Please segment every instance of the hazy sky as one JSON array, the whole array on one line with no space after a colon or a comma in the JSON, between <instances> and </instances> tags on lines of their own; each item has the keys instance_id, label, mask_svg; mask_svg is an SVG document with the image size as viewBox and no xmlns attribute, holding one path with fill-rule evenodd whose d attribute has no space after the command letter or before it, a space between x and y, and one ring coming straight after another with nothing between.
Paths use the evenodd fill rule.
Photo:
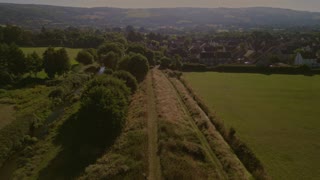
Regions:
<instances>
[{"instance_id":1,"label":"hazy sky","mask_svg":"<svg viewBox=\"0 0 320 180\"><path fill-rule=\"evenodd\" d=\"M135 8L161 7L245 7L260 6L277 7L293 9L315 11L320 11L320 0L0 0L0 2L14 3L35 4L45 4L66 6L89 7L96 7L105 6L112 7Z\"/></svg>"}]
</instances>

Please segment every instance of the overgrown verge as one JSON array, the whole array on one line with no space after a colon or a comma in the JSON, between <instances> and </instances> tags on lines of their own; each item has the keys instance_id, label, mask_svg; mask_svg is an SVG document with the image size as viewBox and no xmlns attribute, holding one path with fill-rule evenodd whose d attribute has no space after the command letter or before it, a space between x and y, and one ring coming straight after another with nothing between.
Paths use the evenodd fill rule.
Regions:
<instances>
[{"instance_id":1,"label":"overgrown verge","mask_svg":"<svg viewBox=\"0 0 320 180\"><path fill-rule=\"evenodd\" d=\"M171 73L171 75L176 76L188 91L192 97L206 114L219 132L222 136L228 143L238 157L251 174L257 179L270 179L270 178L261 162L256 156L250 148L242 141L241 141L239 137L235 135L236 132L234 128L231 127L230 129L227 128L221 119L217 118L217 117L204 102L193 90L186 80L181 76L181 73Z\"/></svg>"},{"instance_id":2,"label":"overgrown verge","mask_svg":"<svg viewBox=\"0 0 320 180\"><path fill-rule=\"evenodd\" d=\"M49 92L52 88L44 86L35 86L37 87L26 89L14 90L6 92L1 99L1 103L11 104L15 105L16 115L15 120L0 130L0 167L13 152L20 149L26 145L31 141L38 141L34 138L30 140L31 130L40 126L51 112L51 101L47 97Z\"/></svg>"},{"instance_id":3,"label":"overgrown verge","mask_svg":"<svg viewBox=\"0 0 320 180\"><path fill-rule=\"evenodd\" d=\"M124 129L119 137L107 152L93 164L87 167L84 173L79 179L145 179L147 175L148 164L147 149L148 151L147 136L147 129L146 131L147 123L147 113L146 84L144 81L131 99L131 101L126 122L124 126Z\"/></svg>"},{"instance_id":4,"label":"overgrown verge","mask_svg":"<svg viewBox=\"0 0 320 180\"><path fill-rule=\"evenodd\" d=\"M165 179L227 179L225 173L221 167L220 162L215 160L216 159L215 155L210 152L210 148L207 148L207 141L198 133L197 128L192 125L192 121L190 116L184 109L179 100L178 95L171 85L168 79L159 70L155 70L153 76L159 127L159 152L162 174Z\"/></svg>"},{"instance_id":5,"label":"overgrown verge","mask_svg":"<svg viewBox=\"0 0 320 180\"><path fill-rule=\"evenodd\" d=\"M202 109L198 105L194 100L189 94L182 83L176 78L169 77L169 79L179 94L191 115L195 123L201 132L205 137L208 141L211 148L218 158L221 163L224 170L227 174L229 179L249 179L250 175L240 161L226 142L220 134Z\"/></svg>"}]
</instances>

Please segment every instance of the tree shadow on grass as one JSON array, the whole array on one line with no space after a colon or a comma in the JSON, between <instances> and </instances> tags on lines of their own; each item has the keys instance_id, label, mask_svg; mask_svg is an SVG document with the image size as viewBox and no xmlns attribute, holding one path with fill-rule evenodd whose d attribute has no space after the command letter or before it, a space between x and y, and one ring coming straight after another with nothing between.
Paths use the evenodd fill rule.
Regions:
<instances>
[{"instance_id":1,"label":"tree shadow on grass","mask_svg":"<svg viewBox=\"0 0 320 180\"><path fill-rule=\"evenodd\" d=\"M94 116L79 112L79 113L74 114L62 125L58 131L58 134L54 142L57 146L61 146L61 150L55 158L51 160L50 164L46 167L40 172L39 179L44 179L48 180L53 179L73 179L77 177L83 173L85 169L88 165L92 164L105 152L106 148L110 147L114 142L116 138L119 134L119 132L113 132L107 129L101 131L101 127L96 124L90 122L95 118L100 118L104 120L103 117L94 117Z\"/></svg>"}]
</instances>

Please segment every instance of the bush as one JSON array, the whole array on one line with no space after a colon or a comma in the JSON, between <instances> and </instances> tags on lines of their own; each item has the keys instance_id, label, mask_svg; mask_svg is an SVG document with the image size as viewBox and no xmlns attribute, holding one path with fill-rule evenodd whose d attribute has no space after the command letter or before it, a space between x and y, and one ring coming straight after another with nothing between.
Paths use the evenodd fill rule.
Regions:
<instances>
[{"instance_id":1,"label":"bush","mask_svg":"<svg viewBox=\"0 0 320 180\"><path fill-rule=\"evenodd\" d=\"M96 77L89 82L86 86L86 88L83 93L84 95L88 93L89 92L91 88L93 88L97 86L102 86L107 87L111 89L116 89L116 90L121 92L126 98L128 100L131 93L130 94L130 90L124 83L124 82L119 79L105 75L101 75L101 76Z\"/></svg>"},{"instance_id":2,"label":"bush","mask_svg":"<svg viewBox=\"0 0 320 180\"><path fill-rule=\"evenodd\" d=\"M142 81L145 77L147 74L149 70L149 65L148 61L145 56L144 56L140 54L132 54L128 57L126 57L122 59L119 65L119 69L128 71L129 72L133 75L135 76L138 81Z\"/></svg>"},{"instance_id":3,"label":"bush","mask_svg":"<svg viewBox=\"0 0 320 180\"><path fill-rule=\"evenodd\" d=\"M169 68L172 60L170 58L164 57L162 59L161 57L160 64L160 68L163 69Z\"/></svg>"},{"instance_id":4,"label":"bush","mask_svg":"<svg viewBox=\"0 0 320 180\"><path fill-rule=\"evenodd\" d=\"M0 71L0 77L1 81L0 82L0 86L4 86L12 83L13 81L12 77L11 76L8 72L4 71Z\"/></svg>"},{"instance_id":5,"label":"bush","mask_svg":"<svg viewBox=\"0 0 320 180\"><path fill-rule=\"evenodd\" d=\"M105 136L113 137L117 135L120 131L124 123L125 118L127 111L130 93L130 90L126 86L123 81L116 78L104 75L102 75L95 78L88 83L81 98L81 119L86 122L89 117L90 122L85 123L90 133L91 130L93 134ZM96 128L99 127L99 129Z\"/></svg>"},{"instance_id":6,"label":"bush","mask_svg":"<svg viewBox=\"0 0 320 180\"><path fill-rule=\"evenodd\" d=\"M133 93L137 90L138 86L138 84L136 78L130 73L126 71L118 71L114 73L113 72L113 76L124 81L125 81L126 85L130 88L132 93Z\"/></svg>"},{"instance_id":7,"label":"bush","mask_svg":"<svg viewBox=\"0 0 320 180\"><path fill-rule=\"evenodd\" d=\"M106 68L104 72L104 74L111 75L113 74L113 70L108 68Z\"/></svg>"},{"instance_id":8,"label":"bush","mask_svg":"<svg viewBox=\"0 0 320 180\"><path fill-rule=\"evenodd\" d=\"M94 58L88 51L84 50L83 50L79 52L76 58L76 61L85 65L92 64L94 60Z\"/></svg>"}]
</instances>

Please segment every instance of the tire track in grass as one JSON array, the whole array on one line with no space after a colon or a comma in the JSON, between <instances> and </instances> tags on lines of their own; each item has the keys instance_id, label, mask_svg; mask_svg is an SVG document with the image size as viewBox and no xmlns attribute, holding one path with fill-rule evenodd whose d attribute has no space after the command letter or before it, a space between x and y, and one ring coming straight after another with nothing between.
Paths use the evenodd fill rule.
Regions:
<instances>
[{"instance_id":1,"label":"tire track in grass","mask_svg":"<svg viewBox=\"0 0 320 180\"><path fill-rule=\"evenodd\" d=\"M147 107L148 107L147 111L148 137L148 152L149 170L148 179L151 180L159 180L161 179L161 175L160 160L158 153L158 122L156 108L155 101L156 103L153 86L152 77L153 70L151 70L147 76L147 96L148 94L147 103Z\"/></svg>"}]
</instances>

